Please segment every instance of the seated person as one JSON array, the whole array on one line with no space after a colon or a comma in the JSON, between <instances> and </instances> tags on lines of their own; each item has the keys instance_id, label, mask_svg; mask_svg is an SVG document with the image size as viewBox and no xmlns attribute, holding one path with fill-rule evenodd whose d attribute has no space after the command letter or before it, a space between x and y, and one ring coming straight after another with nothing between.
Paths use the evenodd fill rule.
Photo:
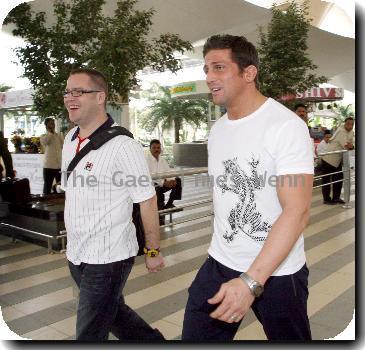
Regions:
<instances>
[{"instance_id":1,"label":"seated person","mask_svg":"<svg viewBox=\"0 0 365 350\"><path fill-rule=\"evenodd\" d=\"M178 178L174 178L162 179L154 180L155 184L157 199L158 210L166 209L175 207L173 204L174 200L181 200L182 188L181 183L181 179L177 177ZM172 170L168 164L166 160L160 157L161 151L161 144L159 140L155 139L150 142L150 153L146 156L150 174L167 172ZM171 192L168 200L166 204L164 203L165 199L164 193L171 190Z\"/></svg>"}]
</instances>

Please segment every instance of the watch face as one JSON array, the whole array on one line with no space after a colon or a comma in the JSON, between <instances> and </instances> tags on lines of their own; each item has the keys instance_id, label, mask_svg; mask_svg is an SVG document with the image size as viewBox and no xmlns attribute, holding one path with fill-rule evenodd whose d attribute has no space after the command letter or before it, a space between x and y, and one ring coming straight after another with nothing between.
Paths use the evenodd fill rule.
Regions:
<instances>
[{"instance_id":1,"label":"watch face","mask_svg":"<svg viewBox=\"0 0 365 350\"><path fill-rule=\"evenodd\" d=\"M257 297L259 297L263 292L264 291L264 287L261 285L256 285L254 289L254 295Z\"/></svg>"}]
</instances>

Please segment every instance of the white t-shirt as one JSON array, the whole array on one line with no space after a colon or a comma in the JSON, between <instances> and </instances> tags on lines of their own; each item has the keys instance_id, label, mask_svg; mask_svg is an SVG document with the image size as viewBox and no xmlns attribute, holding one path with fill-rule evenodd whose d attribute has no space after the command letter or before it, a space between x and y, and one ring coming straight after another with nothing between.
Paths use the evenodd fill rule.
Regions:
<instances>
[{"instance_id":1,"label":"white t-shirt","mask_svg":"<svg viewBox=\"0 0 365 350\"><path fill-rule=\"evenodd\" d=\"M236 120L229 120L226 114L215 123L210 133L208 144L208 168L209 174L214 180L213 193L214 215L214 231L212 241L208 251L212 257L227 267L239 271L247 271L250 266L260 251L272 226L282 212L276 190L276 176L290 174L313 174L313 156L312 145L306 124L295 114L279 103L269 98L261 107L249 116ZM291 274L299 270L305 264L304 242L302 234L288 256L272 275L282 275ZM300 177L292 179L294 186L296 181L302 181Z\"/></svg>"},{"instance_id":2,"label":"white t-shirt","mask_svg":"<svg viewBox=\"0 0 365 350\"><path fill-rule=\"evenodd\" d=\"M345 145L349 142L354 143L354 130L348 131L341 125L336 131L333 137L331 138L327 147L327 152L341 150L345 149ZM342 153L338 154L333 154L327 155L322 157L323 160L331 165L336 168L340 166L342 160L343 154Z\"/></svg>"},{"instance_id":3,"label":"white t-shirt","mask_svg":"<svg viewBox=\"0 0 365 350\"><path fill-rule=\"evenodd\" d=\"M66 186L65 181L65 171L76 153L78 138L73 137L77 128L74 128L66 135L62 155L62 186L66 191L64 218L67 232L67 259L77 265L81 263L103 264L126 259L137 254L138 245L132 220L132 203L138 203L146 200L154 196L155 192L141 145L136 141L126 136L117 136L110 140L98 149L90 151L78 164L70 176ZM88 139L81 144L81 148L88 144Z\"/></svg>"},{"instance_id":4,"label":"white t-shirt","mask_svg":"<svg viewBox=\"0 0 365 350\"><path fill-rule=\"evenodd\" d=\"M158 160L150 153L146 154L146 159L150 173L151 174L168 172L172 170L166 160L160 156ZM159 186L163 186L165 179L157 179L153 181L159 185ZM165 180L170 180L175 178L168 178Z\"/></svg>"},{"instance_id":5,"label":"white t-shirt","mask_svg":"<svg viewBox=\"0 0 365 350\"><path fill-rule=\"evenodd\" d=\"M317 152L318 156L319 154L327 152L328 147L328 143L324 140L323 140L318 144L317 148Z\"/></svg>"}]
</instances>

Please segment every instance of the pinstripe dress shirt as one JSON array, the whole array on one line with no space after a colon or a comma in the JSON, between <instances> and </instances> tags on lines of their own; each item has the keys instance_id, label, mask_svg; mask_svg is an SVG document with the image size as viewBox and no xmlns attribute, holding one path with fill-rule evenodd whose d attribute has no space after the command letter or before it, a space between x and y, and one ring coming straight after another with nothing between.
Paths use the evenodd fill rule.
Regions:
<instances>
[{"instance_id":1,"label":"pinstripe dress shirt","mask_svg":"<svg viewBox=\"0 0 365 350\"><path fill-rule=\"evenodd\" d=\"M126 136L116 136L98 149L90 151L78 164L67 180L65 173L69 164L75 155L79 142L78 135L78 128L74 128L66 136L62 153L62 186L66 192L64 217L67 234L67 259L77 265L83 262L93 264L104 264L126 259L137 254L138 248L134 225L132 221L132 203L138 203L154 197L155 192L141 145L136 141ZM89 138L99 131L114 124L110 116L108 120ZM80 145L80 149L86 145L89 140L87 139Z\"/></svg>"}]
</instances>

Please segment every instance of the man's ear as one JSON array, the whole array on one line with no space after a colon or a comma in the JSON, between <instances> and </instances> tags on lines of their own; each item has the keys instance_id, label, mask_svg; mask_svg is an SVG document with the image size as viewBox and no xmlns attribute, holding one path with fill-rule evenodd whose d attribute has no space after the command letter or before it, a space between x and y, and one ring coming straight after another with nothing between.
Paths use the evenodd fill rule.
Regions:
<instances>
[{"instance_id":1,"label":"man's ear","mask_svg":"<svg viewBox=\"0 0 365 350\"><path fill-rule=\"evenodd\" d=\"M106 96L105 92L101 91L103 92L99 92L98 97L98 103L100 104L104 104L106 97Z\"/></svg>"},{"instance_id":2,"label":"man's ear","mask_svg":"<svg viewBox=\"0 0 365 350\"><path fill-rule=\"evenodd\" d=\"M251 83L252 81L253 83L256 77L258 72L256 67L253 65L248 65L244 70L244 76L247 82Z\"/></svg>"}]
</instances>

